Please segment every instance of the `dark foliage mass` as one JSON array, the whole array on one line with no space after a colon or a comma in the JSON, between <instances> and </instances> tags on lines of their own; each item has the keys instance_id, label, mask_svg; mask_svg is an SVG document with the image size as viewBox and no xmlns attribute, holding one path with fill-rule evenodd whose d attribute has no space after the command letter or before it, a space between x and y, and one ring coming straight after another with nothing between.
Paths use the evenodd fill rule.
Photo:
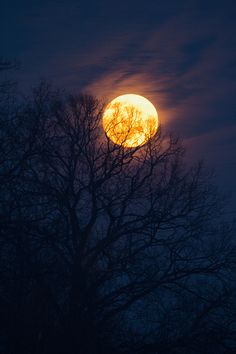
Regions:
<instances>
[{"instance_id":1,"label":"dark foliage mass","mask_svg":"<svg viewBox=\"0 0 236 354\"><path fill-rule=\"evenodd\" d=\"M41 354L64 353L71 354L150 353L167 354L234 353L236 348L235 333L236 328L234 291L235 271L235 249L231 239L231 229L223 220L223 211L215 188L201 164L190 167L184 163L182 144L176 137L163 135L160 128L157 135L144 146L129 150L114 144L105 136L101 126L103 103L88 95L73 96L52 91L46 84L42 84L31 96L20 100L12 93L12 86L5 85L0 95L0 278L0 352L8 354Z\"/></svg>"}]
</instances>

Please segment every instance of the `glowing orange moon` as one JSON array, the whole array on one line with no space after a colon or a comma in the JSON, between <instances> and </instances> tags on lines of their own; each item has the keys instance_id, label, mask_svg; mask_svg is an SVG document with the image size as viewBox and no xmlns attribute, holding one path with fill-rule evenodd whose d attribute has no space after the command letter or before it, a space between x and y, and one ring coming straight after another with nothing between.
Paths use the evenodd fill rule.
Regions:
<instances>
[{"instance_id":1,"label":"glowing orange moon","mask_svg":"<svg viewBox=\"0 0 236 354\"><path fill-rule=\"evenodd\" d=\"M117 97L109 103L104 112L102 124L107 136L116 144L131 148L144 145L151 138L156 134L158 127L158 114L153 104L149 100L142 96L134 94L126 94Z\"/></svg>"}]
</instances>

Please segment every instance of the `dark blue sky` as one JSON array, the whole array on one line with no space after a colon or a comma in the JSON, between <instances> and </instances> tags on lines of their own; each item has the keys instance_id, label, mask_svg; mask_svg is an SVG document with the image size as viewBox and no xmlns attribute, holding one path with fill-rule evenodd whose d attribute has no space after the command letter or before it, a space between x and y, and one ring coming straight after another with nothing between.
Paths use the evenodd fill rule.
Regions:
<instances>
[{"instance_id":1,"label":"dark blue sky","mask_svg":"<svg viewBox=\"0 0 236 354\"><path fill-rule=\"evenodd\" d=\"M236 33L235 29L236 7L235 1L181 0L171 1L146 0L106 1L45 0L41 1L33 0L1 1L0 23L1 27L1 55L10 59L15 59L22 64L16 75L23 87L27 88L38 83L40 79L45 79L60 87L77 92L88 91L108 100L122 93L136 93L146 96L156 105L162 125L182 136L187 147L189 159L204 158L209 166L216 170L218 184L224 191L233 191L233 211L236 211L236 116L235 80L236 76Z\"/></svg>"}]
</instances>

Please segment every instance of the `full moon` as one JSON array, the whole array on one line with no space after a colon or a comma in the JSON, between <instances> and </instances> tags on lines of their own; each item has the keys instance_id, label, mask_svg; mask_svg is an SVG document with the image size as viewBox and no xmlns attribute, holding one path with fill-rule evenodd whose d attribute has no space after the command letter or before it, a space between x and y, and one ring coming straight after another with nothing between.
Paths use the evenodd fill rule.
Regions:
<instances>
[{"instance_id":1,"label":"full moon","mask_svg":"<svg viewBox=\"0 0 236 354\"><path fill-rule=\"evenodd\" d=\"M156 134L158 127L158 114L153 104L149 100L142 96L134 94L126 94L117 97L110 102L104 111L102 124L107 136L114 143L128 148L132 148L143 145Z\"/></svg>"}]
</instances>

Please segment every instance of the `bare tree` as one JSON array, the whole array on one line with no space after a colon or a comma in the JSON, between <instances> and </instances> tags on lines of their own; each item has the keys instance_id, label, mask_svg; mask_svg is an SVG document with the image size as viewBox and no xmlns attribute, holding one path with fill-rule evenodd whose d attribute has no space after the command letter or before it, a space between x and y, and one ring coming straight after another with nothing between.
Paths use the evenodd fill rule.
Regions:
<instances>
[{"instance_id":1,"label":"bare tree","mask_svg":"<svg viewBox=\"0 0 236 354\"><path fill-rule=\"evenodd\" d=\"M184 148L177 137L164 135L161 130L145 145L133 149L113 144L104 133L101 122L104 104L90 95L66 96L51 91L44 83L34 93L33 97L17 111L18 120L21 124L15 131L2 129L7 138L6 147L18 140L24 144L19 148L12 144L19 170L3 192L4 202L12 208L6 212L11 214L1 238L9 241L2 253L9 256L3 263L7 268L4 274L13 279L11 285L7 284L3 290L11 293L13 304L18 304L18 310L12 310L12 317L8 324L5 340L14 344L11 350L26 353L107 353L112 351L122 353L199 353L199 344L203 354L209 346L200 330L204 328L210 334L214 317L215 328L221 328L228 320L230 336L233 330L233 320L227 314L226 297L230 295L231 274L235 261L235 251L230 242L230 230L220 223L221 211L216 191L201 163L189 168L184 161ZM226 353L226 347L236 345L225 335L220 340L219 353ZM4 176L8 168L4 163L1 171ZM14 330L10 327L15 320Z\"/></svg>"}]
</instances>

